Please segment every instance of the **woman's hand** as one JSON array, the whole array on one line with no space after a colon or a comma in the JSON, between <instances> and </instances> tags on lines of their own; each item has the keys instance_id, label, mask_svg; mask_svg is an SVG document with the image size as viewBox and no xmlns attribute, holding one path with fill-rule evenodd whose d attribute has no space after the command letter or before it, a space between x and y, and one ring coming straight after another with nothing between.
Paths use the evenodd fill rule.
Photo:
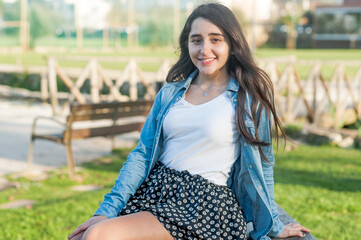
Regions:
<instances>
[{"instance_id":1,"label":"woman's hand","mask_svg":"<svg viewBox=\"0 0 361 240\"><path fill-rule=\"evenodd\" d=\"M299 224L290 223L286 225L283 231L276 237L279 238L285 238L293 236L304 237L305 237L306 233L310 232L311 230L306 228Z\"/></svg>"},{"instance_id":2,"label":"woman's hand","mask_svg":"<svg viewBox=\"0 0 361 240\"><path fill-rule=\"evenodd\" d=\"M77 228L74 231L74 232L69 235L68 239L71 239L77 235L81 233L83 233L90 227L96 224L105 220L109 219L108 217L104 216L94 216L89 219L89 220L82 224Z\"/></svg>"}]
</instances>

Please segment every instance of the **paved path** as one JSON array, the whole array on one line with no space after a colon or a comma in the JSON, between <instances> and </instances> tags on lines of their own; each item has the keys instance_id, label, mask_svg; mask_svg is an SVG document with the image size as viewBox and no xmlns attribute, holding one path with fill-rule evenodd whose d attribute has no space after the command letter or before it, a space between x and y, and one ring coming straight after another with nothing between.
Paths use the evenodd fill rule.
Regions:
<instances>
[{"instance_id":1,"label":"paved path","mask_svg":"<svg viewBox=\"0 0 361 240\"><path fill-rule=\"evenodd\" d=\"M0 177L6 174L24 171L27 166L27 155L30 138L32 121L37 116L52 116L52 114L50 106L42 103L33 103L17 100L11 100L0 99ZM36 140L34 146L34 156L35 170L39 171L67 165L65 146L48 141ZM72 143L74 158L77 165L83 162L90 161L110 153L111 143L109 139L102 137L76 141ZM128 134L118 135L116 139L116 147L129 147L136 143L140 133L130 133ZM47 122L41 122L39 131L55 131L59 130L58 126Z\"/></svg>"}]
</instances>

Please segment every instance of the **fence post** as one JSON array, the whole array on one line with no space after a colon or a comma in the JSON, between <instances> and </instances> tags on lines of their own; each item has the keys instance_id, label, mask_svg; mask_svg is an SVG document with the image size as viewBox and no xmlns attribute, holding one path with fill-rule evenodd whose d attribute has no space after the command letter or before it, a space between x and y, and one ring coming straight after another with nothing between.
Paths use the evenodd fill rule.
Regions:
<instances>
[{"instance_id":1,"label":"fence post","mask_svg":"<svg viewBox=\"0 0 361 240\"><path fill-rule=\"evenodd\" d=\"M354 105L354 109L357 117L359 114L359 110L358 101L357 101L355 96L353 92L353 88L350 83L348 79L348 77L346 71L344 73L344 80L346 84L346 86L348 90L350 95L349 96L351 97L353 105Z\"/></svg>"},{"instance_id":2,"label":"fence post","mask_svg":"<svg viewBox=\"0 0 361 240\"><path fill-rule=\"evenodd\" d=\"M48 78L49 82L50 100L51 104L53 113L53 115L58 115L58 110L57 112L58 107L57 88L57 79L55 67L55 59L53 58L49 58L48 61Z\"/></svg>"},{"instance_id":3,"label":"fence post","mask_svg":"<svg viewBox=\"0 0 361 240\"><path fill-rule=\"evenodd\" d=\"M312 78L313 90L313 94L312 107L314 119L313 117L313 123L317 123L319 121L319 117L317 105L318 104L317 100L318 92L317 86L319 81L319 77L321 73L321 66L319 62L317 62L313 70L314 70Z\"/></svg>"},{"instance_id":4,"label":"fence post","mask_svg":"<svg viewBox=\"0 0 361 240\"><path fill-rule=\"evenodd\" d=\"M342 82L343 82L341 78L343 78L344 72L344 67L340 62L338 68L339 69L338 73L336 77L336 92L335 117L334 129L339 129L342 122L342 114L343 112L341 108L342 106L341 98Z\"/></svg>"},{"instance_id":5,"label":"fence post","mask_svg":"<svg viewBox=\"0 0 361 240\"><path fill-rule=\"evenodd\" d=\"M287 74L288 74L288 76L286 84L286 89L287 93L286 98L286 112L285 121L289 123L293 122L294 118L294 114L292 113L294 100L294 76L293 71L292 71L294 67L292 63L289 66Z\"/></svg>"},{"instance_id":6,"label":"fence post","mask_svg":"<svg viewBox=\"0 0 361 240\"><path fill-rule=\"evenodd\" d=\"M91 101L94 103L98 103L99 101L99 80L97 67L97 63L96 59L92 59L91 62L91 77L90 81L91 89Z\"/></svg>"},{"instance_id":7,"label":"fence post","mask_svg":"<svg viewBox=\"0 0 361 240\"><path fill-rule=\"evenodd\" d=\"M129 87L129 96L131 101L133 101L137 100L137 93L138 95L137 88L137 67L136 62L133 58L131 61L130 59L130 70Z\"/></svg>"},{"instance_id":8,"label":"fence post","mask_svg":"<svg viewBox=\"0 0 361 240\"><path fill-rule=\"evenodd\" d=\"M305 92L303 88L301 80L295 68L294 67L293 72L294 76L299 89L300 95L306 108L306 110L308 114L310 122L314 122L314 114L310 106L309 105L305 96ZM298 110L298 108L295 109ZM297 114L297 113L298 112L294 113Z\"/></svg>"},{"instance_id":9,"label":"fence post","mask_svg":"<svg viewBox=\"0 0 361 240\"><path fill-rule=\"evenodd\" d=\"M41 92L41 98L44 104L48 99L49 97L48 80L46 74L46 72L42 72L41 75L41 84L40 88Z\"/></svg>"},{"instance_id":10,"label":"fence post","mask_svg":"<svg viewBox=\"0 0 361 240\"><path fill-rule=\"evenodd\" d=\"M359 90L358 93L358 111L359 115L358 113L358 118L361 118L361 65L356 75L354 80L355 84L354 83L355 88L357 85Z\"/></svg>"}]
</instances>

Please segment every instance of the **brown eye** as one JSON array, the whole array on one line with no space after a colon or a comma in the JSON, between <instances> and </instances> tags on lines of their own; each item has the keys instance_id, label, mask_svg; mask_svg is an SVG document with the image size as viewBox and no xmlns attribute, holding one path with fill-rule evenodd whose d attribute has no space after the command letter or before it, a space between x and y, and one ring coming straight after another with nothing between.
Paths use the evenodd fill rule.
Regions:
<instances>
[{"instance_id":1,"label":"brown eye","mask_svg":"<svg viewBox=\"0 0 361 240\"><path fill-rule=\"evenodd\" d=\"M191 42L195 44L198 44L202 41L199 39L191 39Z\"/></svg>"}]
</instances>

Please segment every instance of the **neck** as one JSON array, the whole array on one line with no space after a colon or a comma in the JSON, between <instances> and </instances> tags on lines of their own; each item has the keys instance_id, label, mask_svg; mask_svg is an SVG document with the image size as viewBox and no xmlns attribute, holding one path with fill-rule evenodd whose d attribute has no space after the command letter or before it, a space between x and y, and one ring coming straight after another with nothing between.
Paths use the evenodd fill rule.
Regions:
<instances>
[{"instance_id":1,"label":"neck","mask_svg":"<svg viewBox=\"0 0 361 240\"><path fill-rule=\"evenodd\" d=\"M195 80L194 83L199 85L206 86L206 87L209 86L209 87L214 86L219 86L224 85L224 84L229 82L230 78L230 76L228 73L224 73L226 74L223 74L215 76L207 76L199 74Z\"/></svg>"}]
</instances>

